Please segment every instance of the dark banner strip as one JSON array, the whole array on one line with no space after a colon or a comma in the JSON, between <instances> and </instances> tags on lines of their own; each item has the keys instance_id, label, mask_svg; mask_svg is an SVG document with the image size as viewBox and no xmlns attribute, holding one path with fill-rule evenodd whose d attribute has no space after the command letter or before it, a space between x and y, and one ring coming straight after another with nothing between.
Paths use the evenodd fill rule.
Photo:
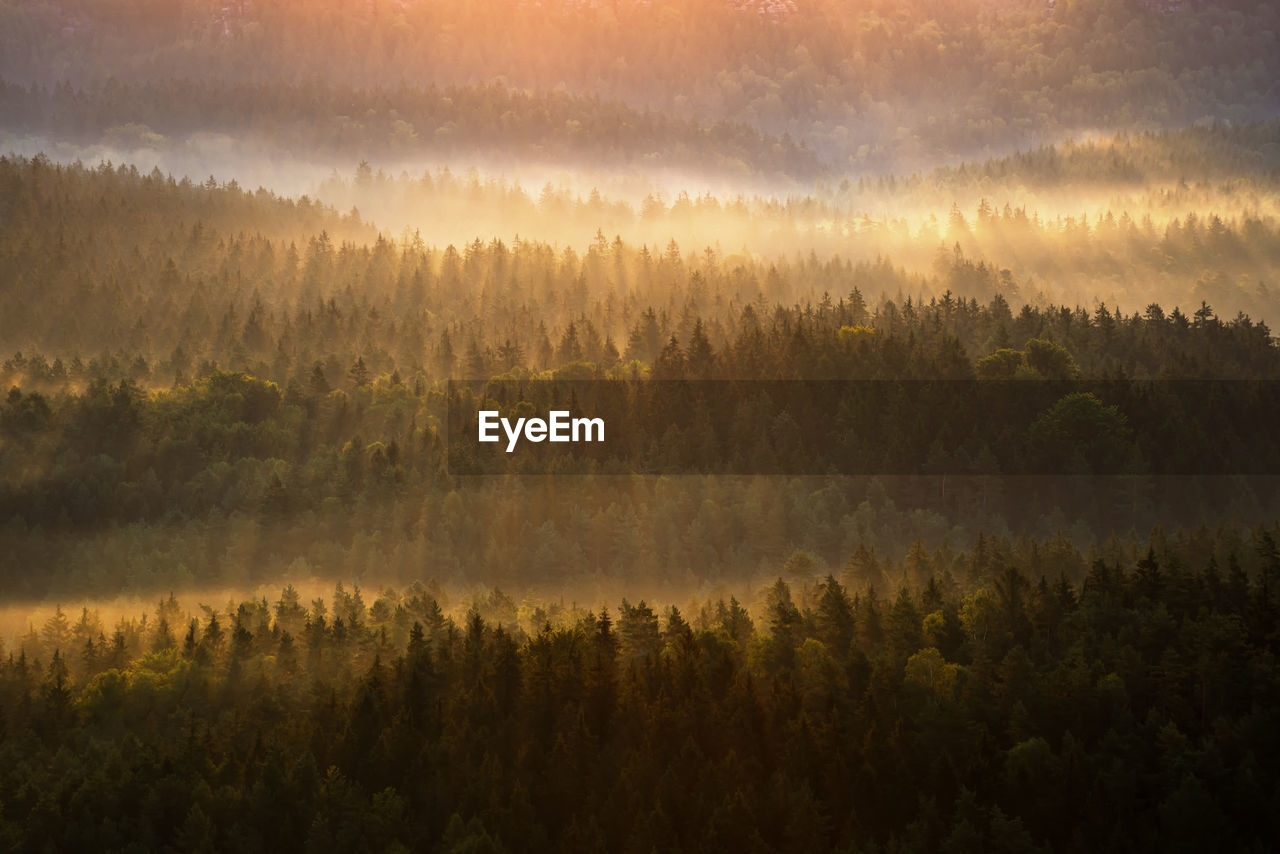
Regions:
<instances>
[{"instance_id":1,"label":"dark banner strip","mask_svg":"<svg viewBox=\"0 0 1280 854\"><path fill-rule=\"evenodd\" d=\"M1247 381L797 381L498 380L450 382L448 393L448 462L453 474L660 474L929 475L1280 475L1280 381Z\"/></svg>"}]
</instances>

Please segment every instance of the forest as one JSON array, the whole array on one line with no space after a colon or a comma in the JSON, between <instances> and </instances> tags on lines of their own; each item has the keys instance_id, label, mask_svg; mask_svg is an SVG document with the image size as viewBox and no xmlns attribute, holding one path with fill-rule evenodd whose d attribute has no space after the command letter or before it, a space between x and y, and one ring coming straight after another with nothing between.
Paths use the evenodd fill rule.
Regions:
<instances>
[{"instance_id":1,"label":"forest","mask_svg":"<svg viewBox=\"0 0 1280 854\"><path fill-rule=\"evenodd\" d=\"M1280 339L1280 17L1275 3L1232 0L0 0L0 851L915 852L1270 851L1280 834ZM480 410L518 418L570 410L608 425L602 442L502 446L475 442Z\"/></svg>"},{"instance_id":2,"label":"forest","mask_svg":"<svg viewBox=\"0 0 1280 854\"><path fill-rule=\"evenodd\" d=\"M1240 121L1275 117L1278 14L1274 4L1246 0L863 0L852 4L815 0L379 0L325 0L303 4L263 0L118 0L114 2L5 0L0 9L0 76L23 85L199 79L274 87L302 80L392 90L404 80L593 93L672 115L738 122L805 142L835 169L918 167L958 154L968 157L1038 144L1088 129L1181 127L1205 118ZM421 138L431 140L437 127L404 116Z\"/></svg>"},{"instance_id":3,"label":"forest","mask_svg":"<svg viewBox=\"0 0 1280 854\"><path fill-rule=\"evenodd\" d=\"M12 134L33 134L80 143L103 143L122 150L155 149L212 134L225 134L275 147L351 162L370 157L394 162L428 150L441 157L487 153L553 162L616 166L661 157L687 169L752 176L809 178L819 173L819 162L802 144L759 133L749 126L722 120L710 125L632 108L623 103L553 91L527 92L496 85L380 88L374 97L361 89L322 84L275 86L175 81L128 84L112 79L88 89L13 85L0 78L0 111L7 117L3 129Z\"/></svg>"},{"instance_id":4,"label":"forest","mask_svg":"<svg viewBox=\"0 0 1280 854\"><path fill-rule=\"evenodd\" d=\"M678 606L622 601L598 612L560 603L514 602L498 590L472 603L461 621L445 616L432 586L386 589L369 604L358 586L306 601L296 589L190 613L171 593L148 612L105 624L96 611L56 612L1 667L0 834L14 849L405 851L785 850L1009 852L1113 849L1266 851L1276 835L1277 619L1280 555L1273 528L1233 542L1224 532L1152 538L1143 550L1095 558L1078 583L1060 573L1028 576L994 543L931 565L922 587L851 588L800 558L763 591L754 617L735 597ZM845 579L863 582L864 548L849 561ZM1083 567L1084 557L1068 547L1062 557ZM1032 540L1031 553L1054 548Z\"/></svg>"},{"instance_id":5,"label":"forest","mask_svg":"<svg viewBox=\"0 0 1280 854\"><path fill-rule=\"evenodd\" d=\"M759 580L798 549L836 567L863 542L896 559L912 547L966 549L978 533L1070 538L1078 547L1162 525L1269 521L1279 495L1266 466L1242 470L1174 469L1162 478L1160 448L1186 456L1207 437L1166 435L1134 479L1026 479L964 444L962 422L940 443L923 435L924 465L875 469L863 477L803 477L823 470L775 468L792 476L744 481L711 469L704 477L512 482L460 481L449 470L444 437L448 379L823 380L1023 379L1186 382L1274 381L1280 357L1268 324L1244 314L1225 320L1209 305L1091 308L1030 301L1011 271L953 248L922 276L880 260L695 255L597 238L584 255L531 240L434 247L415 234L396 239L322 204L106 166L94 169L9 157L0 162L9 227L0 238L7 276L0 334L21 347L0 364L8 394L0 409L4 571L0 583L13 596L138 594L183 586L249 588L276 578L355 577L405 585L424 572L455 584L500 584L549 590L570 577L603 593L629 583L666 596L692 585ZM1231 234L1220 224L1166 232L1199 264L1228 258ZM1242 266L1277 253L1274 226L1260 218ZM678 455L689 443L674 433L661 439Z\"/></svg>"}]
</instances>

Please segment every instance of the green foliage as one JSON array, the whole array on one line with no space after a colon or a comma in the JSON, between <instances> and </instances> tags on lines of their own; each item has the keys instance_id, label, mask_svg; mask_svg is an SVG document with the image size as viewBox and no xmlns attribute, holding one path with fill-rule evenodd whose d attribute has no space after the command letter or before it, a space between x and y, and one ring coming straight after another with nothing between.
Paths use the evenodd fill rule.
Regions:
<instances>
[{"instance_id":1,"label":"green foliage","mask_svg":"<svg viewBox=\"0 0 1280 854\"><path fill-rule=\"evenodd\" d=\"M1136 453L1127 419L1115 406L1107 406L1091 393L1072 393L1060 399L1031 426L1030 445L1036 459L1046 466L1077 474L1116 470Z\"/></svg>"},{"instance_id":2,"label":"green foliage","mask_svg":"<svg viewBox=\"0 0 1280 854\"><path fill-rule=\"evenodd\" d=\"M732 836L781 850L891 847L904 838L950 850L1042 850L1064 845L1162 850L1205 845L1264 847L1277 833L1275 813L1254 808L1277 792L1276 705L1256 702L1276 692L1280 605L1264 568L1225 584L1201 542L1160 537L1113 563L1101 558L1084 584L1030 582L1017 557L984 589L946 591L947 579L903 589L886 609L866 587L849 596L828 576L812 607L799 607L781 578L762 590L759 629L734 600L709 602L688 622L674 609L621 602L616 628L609 615L536 608L551 616L499 626L471 608L463 625L453 623L424 586L385 592L370 606L355 587L304 609L287 587L273 616L263 600L207 610L192 623L196 642L147 653L161 630L157 621L121 620L118 657L69 661L39 637L0 665L0 791L7 839L17 848L126 845L336 850L543 850L580 845L617 849L654 842L715 849ZM1272 547L1269 529L1231 547L1230 560ZM43 637L82 632L56 613ZM928 606L964 626L952 643L946 634ZM509 599L494 591L478 605L515 614ZM1089 804L1062 827L1062 798ZM156 611L180 622L187 617L171 596ZM879 608L884 634L866 625ZM1026 553L1042 556L1052 545L1038 541Z\"/></svg>"},{"instance_id":3,"label":"green foliage","mask_svg":"<svg viewBox=\"0 0 1280 854\"><path fill-rule=\"evenodd\" d=\"M1079 370L1070 352L1062 346L1043 339L1035 338L1028 341L1024 350L1026 366L1038 376L1052 380L1067 380L1077 378Z\"/></svg>"},{"instance_id":4,"label":"green foliage","mask_svg":"<svg viewBox=\"0 0 1280 854\"><path fill-rule=\"evenodd\" d=\"M172 592L145 615L49 611L30 618L0 665L0 849L62 851L813 851L1268 850L1280 836L1279 511L1273 478L1148 477L1239 450L1249 417L1270 424L1275 401L1191 400L1213 418L1176 418L1155 379L1277 380L1280 350L1266 322L1280 313L1280 125L1274 121L1280 23L1273 3L695 0L228 3L0 0L0 137L67 158L201 162L360 163L315 185L320 202L123 167L0 156L0 588L6 602L203 589L218 599L281 583L281 595L184 607ZM461 478L444 464L448 380L498 378L625 382L635 395L621 413L652 432L651 458L689 467L729 446L763 471L798 471L839 444L807 426L833 414L849 453L906 476ZM931 386L1052 391L1032 408L956 403L938 417L894 399L871 407L838 392L776 417L751 380L926 380ZM569 165L629 177L762 186L787 198L652 193L632 202L550 185L527 193L524 171ZM742 381L732 427L661 391L670 379ZM382 168L484 159L522 178ZM1028 460L1073 476L1122 469L1125 477L1003 477ZM1138 380L1120 403L1067 381ZM628 597L597 613L565 600L606 590ZM338 576L360 582L309 601L299 592ZM1089 127L1109 136L1045 145ZM685 611L659 602L696 592ZM532 415L535 400L500 401Z\"/></svg>"}]
</instances>

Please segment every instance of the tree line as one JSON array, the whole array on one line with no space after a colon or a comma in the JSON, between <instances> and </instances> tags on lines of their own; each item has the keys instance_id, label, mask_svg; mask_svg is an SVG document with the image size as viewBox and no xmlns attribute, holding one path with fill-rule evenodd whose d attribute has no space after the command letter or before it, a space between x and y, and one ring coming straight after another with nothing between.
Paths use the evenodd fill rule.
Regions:
<instances>
[{"instance_id":1,"label":"tree line","mask_svg":"<svg viewBox=\"0 0 1280 854\"><path fill-rule=\"evenodd\" d=\"M841 172L1001 151L1093 127L1184 126L1206 117L1237 121L1273 116L1269 93L1278 71L1272 39L1278 27L1274 7L1249 0L1178 4L1069 0L1054 3L912 0L878 0L858 4L693 2L560 2L312 3L305 13L286 4L132 3L126 9L71 1L55 7L21 0L0 7L0 74L19 82L192 80L273 85L301 80L335 82L368 90L392 90L405 79L461 84L495 81L505 87L587 93L706 122L724 119L805 142Z\"/></svg>"},{"instance_id":2,"label":"tree line","mask_svg":"<svg viewBox=\"0 0 1280 854\"><path fill-rule=\"evenodd\" d=\"M183 77L175 80L122 82L113 78L80 88L64 81L49 88L0 80L0 114L9 133L41 135L65 144L104 145L123 152L176 149L202 134L219 133L238 137L248 152L287 150L318 159L339 158L347 163L369 158L391 161L414 158L503 157L539 162L618 168L660 159L666 164L709 173L808 180L823 170L818 158L802 144L724 119L708 123L637 109L615 100L555 90L531 92L494 84L413 86L405 83L372 91L338 81L298 83L288 81L225 83Z\"/></svg>"},{"instance_id":3,"label":"tree line","mask_svg":"<svg viewBox=\"0 0 1280 854\"><path fill-rule=\"evenodd\" d=\"M343 216L309 199L290 200L211 181L201 185L126 168L56 166L43 159L0 159L1 208L11 225L1 235L0 334L9 349L8 382L20 382L28 359L37 385L97 360L112 378L160 387L226 368L306 388L318 362L330 387L344 385L351 362L361 358L373 375L485 378L514 369L547 370L586 360L607 371L620 361L653 364L671 341L690 349L699 323L717 361L717 375L747 377L844 375L842 327L865 327L895 348L935 350L948 337L974 360L1045 337L1069 349L1088 374L1193 375L1211 361L1219 375L1254 377L1268 348L1276 290L1263 281L1280 261L1274 223L1267 219L1188 215L1159 229L1126 216L1042 224L1025 210L981 205L973 222L956 210L943 232L893 244L923 261L927 273L900 266L884 254L862 257L859 242L844 242L853 255L808 253L757 257L708 246L691 253L675 242L638 246L599 231L584 252L518 237L433 248L419 234L381 235L355 212ZM1049 299L1044 281L1001 265L1011 255L1029 269L1056 267L1064 282L1112 283L1129 266L1112 296L1090 305ZM672 224L723 210L716 201L692 206L672 215ZM1220 352L1211 360L1204 349L1212 339ZM439 180L456 197L457 183Z\"/></svg>"},{"instance_id":4,"label":"tree line","mask_svg":"<svg viewBox=\"0 0 1280 854\"><path fill-rule=\"evenodd\" d=\"M279 595L188 611L170 594L146 617L124 617L109 634L95 611L56 612L0 664L1 837L15 847L283 850L637 850L1058 851L1122 845L1137 850L1265 849L1275 835L1276 731L1277 576L1280 560L1273 529L1260 530L1221 556L1204 536L1155 537L1124 555L1098 553L1078 583L1059 575L1027 575L1020 561L992 554L981 540L957 563L972 569L965 580L946 569L894 592L847 585L796 556L748 609L735 598L696 601L686 609L624 599L613 609L514 602L496 590L472 600L458 619L444 612L431 585L385 590L368 603L358 586L307 602L292 585Z\"/></svg>"}]
</instances>

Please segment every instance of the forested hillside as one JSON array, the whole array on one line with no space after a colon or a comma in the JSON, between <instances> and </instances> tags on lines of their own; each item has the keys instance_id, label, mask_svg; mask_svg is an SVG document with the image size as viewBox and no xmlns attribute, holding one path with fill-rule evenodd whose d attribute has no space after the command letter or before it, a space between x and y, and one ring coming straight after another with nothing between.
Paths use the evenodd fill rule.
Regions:
<instances>
[{"instance_id":1,"label":"forested hillside","mask_svg":"<svg viewBox=\"0 0 1280 854\"><path fill-rule=\"evenodd\" d=\"M63 852L844 852L848 854L1269 851L1280 834L1280 339L1280 3L1239 0L0 0L0 850Z\"/></svg>"},{"instance_id":2,"label":"forested hillside","mask_svg":"<svg viewBox=\"0 0 1280 854\"><path fill-rule=\"evenodd\" d=\"M599 236L585 255L526 239L436 249L414 234L389 239L356 215L212 182L202 185L118 167L92 170L10 158L0 162L6 227L0 242L6 281L0 333L16 347L0 364L8 396L0 408L4 586L14 594L248 584L344 575L405 585L423 573L448 581L548 588L571 579L605 591L625 582L659 591L764 576L799 548L834 568L862 544L895 561L912 547L966 549L978 534L1064 536L1082 548L1111 534L1231 518L1251 524L1270 519L1278 496L1270 479L1072 480L1002 478L991 461L961 467L952 481L926 474L963 451L939 447L917 477L736 479L729 477L513 483L457 480L448 472L444 443L445 381L451 378L780 379L1277 379L1280 356L1268 326L1245 315L1222 319L1210 305L1071 306L1034 301L1009 271L951 248L927 275L910 274L885 258L855 263L835 257L756 258L633 246ZM1255 266L1276 255L1275 225L1256 219L1238 235L1222 223L1168 227L1159 244L1209 268L1230 262L1232 241L1254 241L1237 263ZM681 454L682 437L672 433L654 451Z\"/></svg>"},{"instance_id":3,"label":"forested hillside","mask_svg":"<svg viewBox=\"0 0 1280 854\"><path fill-rule=\"evenodd\" d=\"M759 179L809 179L820 173L820 162L802 143L765 135L746 125L722 120L710 125L560 91L524 92L497 85L419 87L403 83L392 89L367 90L334 83L261 84L184 81L121 83L114 79L82 89L62 83L50 88L0 81L0 131L87 146L98 144L123 152L179 149L215 134L235 137L254 151L285 153L297 158L397 161L418 159L427 153L438 159L518 157L534 164L576 164L577 168L648 165Z\"/></svg>"},{"instance_id":4,"label":"forested hillside","mask_svg":"<svg viewBox=\"0 0 1280 854\"><path fill-rule=\"evenodd\" d=\"M19 84L191 78L273 85L317 80L365 88L393 87L407 80L585 91L678 115L737 121L766 132L805 140L836 169L910 165L1024 145L1098 127L1179 127L1206 117L1238 121L1274 116L1280 66L1275 5L1244 0L1167 3L1106 0L910 0L877 0L855 4L807 1L767 3L714 0L587 2L344 2L208 2L103 4L66 0L56 5L8 0L0 6L0 75ZM418 136L429 140L438 127L406 113Z\"/></svg>"},{"instance_id":5,"label":"forested hillside","mask_svg":"<svg viewBox=\"0 0 1280 854\"><path fill-rule=\"evenodd\" d=\"M659 608L645 601L592 611L531 601L520 607L499 592L471 604L464 619L447 617L430 587L385 591L368 603L358 586L307 602L291 585L278 596L189 611L171 595L150 612L105 624L97 612L54 613L0 669L0 703L7 735L0 743L0 836L16 849L105 848L368 851L706 850L981 851L1266 849L1279 830L1269 796L1277 783L1277 550L1274 531L1258 531L1245 542L1202 533L1097 556L1079 584L1062 575L1062 564L1084 565L1075 551L1033 541L1013 555L985 548L925 565L929 580L913 590L846 586L801 561L764 591L754 617L734 598ZM846 576L863 582L856 555Z\"/></svg>"},{"instance_id":6,"label":"forested hillside","mask_svg":"<svg viewBox=\"0 0 1280 854\"><path fill-rule=\"evenodd\" d=\"M516 188L437 174L409 182L401 207L433 208L441 221L510 222L512 234L439 247L417 232L381 234L354 209L343 215L307 199L292 201L210 180L202 185L123 167L64 167L37 159L0 158L0 214L8 225L0 237L0 334L12 349L48 362L114 358L140 383L167 385L207 364L306 385L317 361L334 386L357 356L376 374L483 377L522 366L538 371L585 359L607 370L618 360L652 362L672 337L686 348L699 319L713 349L723 351L741 335L745 308L767 327L781 308L835 334L842 325L865 324L892 333L928 306L947 316L939 331L955 336L973 360L1045 333L1049 305L1064 303L1098 329L1129 325L1158 303L1174 328L1193 315L1247 330L1274 316L1279 298L1280 241L1275 213L1251 211L1238 197L1221 217L1209 206L1156 224L1149 213L1043 220L1032 210L983 204L970 216L954 207L946 225L887 220L865 226L855 217L833 222L834 210L801 199L785 206L758 201L683 198L636 213L624 206L547 191L536 202ZM1094 374L1119 359L1134 376L1187 375L1189 370L1147 360L1118 339L1107 347L1079 338L1067 347ZM590 240L585 252L520 236L519 226L569 217ZM630 232L671 235L698 231L698 221L711 232L744 237L779 254L759 254L720 243L633 242ZM812 375L764 355L741 376ZM378 188L378 175L362 170L352 186L329 191L361 202ZM985 322L977 322L978 308L999 297L1004 307ZM1256 182L1257 194L1267 198L1273 177ZM1212 370L1236 375L1230 362ZM600 223L623 229L611 236ZM736 375L729 362L719 374Z\"/></svg>"}]
</instances>

